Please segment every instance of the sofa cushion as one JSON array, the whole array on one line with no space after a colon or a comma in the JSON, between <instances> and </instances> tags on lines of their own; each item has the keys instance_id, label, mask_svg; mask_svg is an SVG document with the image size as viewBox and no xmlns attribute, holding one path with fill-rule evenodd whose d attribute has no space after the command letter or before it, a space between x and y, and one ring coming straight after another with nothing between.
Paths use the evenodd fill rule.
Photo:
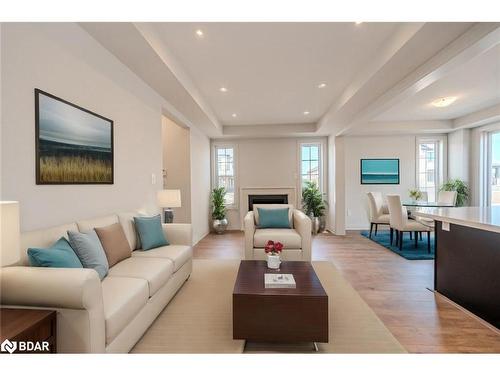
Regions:
<instances>
[{"instance_id":1,"label":"sofa cushion","mask_svg":"<svg viewBox=\"0 0 500 375\"><path fill-rule=\"evenodd\" d=\"M95 228L95 230L99 238L105 252L108 262L110 268L117 263L131 256L131 249L128 241L125 235L122 225L119 222L105 227Z\"/></svg>"},{"instance_id":2,"label":"sofa cushion","mask_svg":"<svg viewBox=\"0 0 500 375\"><path fill-rule=\"evenodd\" d=\"M284 247L282 251L286 251L288 249L301 249L301 238L295 229L269 228L264 229L256 229L254 236L254 248L264 248L266 244L269 240L278 241L282 243Z\"/></svg>"},{"instance_id":3,"label":"sofa cushion","mask_svg":"<svg viewBox=\"0 0 500 375\"><path fill-rule=\"evenodd\" d=\"M97 271L101 280L105 277L109 269L109 265L101 243L94 229L85 233L68 231L69 242L82 264L84 268L91 268Z\"/></svg>"},{"instance_id":4,"label":"sofa cushion","mask_svg":"<svg viewBox=\"0 0 500 375\"><path fill-rule=\"evenodd\" d=\"M147 303L149 296L148 283L146 280L135 278L113 277L108 276L102 282L102 290L105 320L106 342L108 345L138 313Z\"/></svg>"},{"instance_id":5,"label":"sofa cushion","mask_svg":"<svg viewBox=\"0 0 500 375\"><path fill-rule=\"evenodd\" d=\"M82 264L72 248L66 238L61 237L58 241L48 248L43 249L37 248L29 248L28 253L30 264L35 267L73 268L83 268Z\"/></svg>"},{"instance_id":6,"label":"sofa cushion","mask_svg":"<svg viewBox=\"0 0 500 375\"><path fill-rule=\"evenodd\" d=\"M118 218L119 217L116 214L105 216L86 220L81 220L77 222L77 225L80 232L87 232L92 230L97 227L102 227L117 223L119 222Z\"/></svg>"},{"instance_id":7,"label":"sofa cushion","mask_svg":"<svg viewBox=\"0 0 500 375\"><path fill-rule=\"evenodd\" d=\"M190 246L180 245L169 245L146 251L134 251L132 254L133 257L161 258L170 259L174 264L174 272L181 268L187 261L192 258L192 249Z\"/></svg>"},{"instance_id":8,"label":"sofa cushion","mask_svg":"<svg viewBox=\"0 0 500 375\"><path fill-rule=\"evenodd\" d=\"M138 235L135 227L134 216L141 216L141 213L137 211L138 212L124 212L118 214L119 221L122 226L132 251L140 248L140 242L138 239Z\"/></svg>"},{"instance_id":9,"label":"sofa cushion","mask_svg":"<svg viewBox=\"0 0 500 375\"><path fill-rule=\"evenodd\" d=\"M21 254L21 263L24 265L29 265L29 261L27 251L28 248L44 248L49 247L62 237L67 238L67 233L69 230L74 231L79 231L75 222L54 227L22 233L20 238Z\"/></svg>"},{"instance_id":10,"label":"sofa cushion","mask_svg":"<svg viewBox=\"0 0 500 375\"><path fill-rule=\"evenodd\" d=\"M161 216L159 215L148 217L134 217L134 220L137 232L138 232L141 244L142 250L148 250L159 247L169 245L169 243L165 236L161 222Z\"/></svg>"},{"instance_id":11,"label":"sofa cushion","mask_svg":"<svg viewBox=\"0 0 500 375\"><path fill-rule=\"evenodd\" d=\"M118 263L109 270L109 276L116 277L127 277L147 280L149 289L149 296L153 296L155 292L163 286L168 280L172 274L174 267L173 262L169 259L138 257L130 257Z\"/></svg>"}]
</instances>

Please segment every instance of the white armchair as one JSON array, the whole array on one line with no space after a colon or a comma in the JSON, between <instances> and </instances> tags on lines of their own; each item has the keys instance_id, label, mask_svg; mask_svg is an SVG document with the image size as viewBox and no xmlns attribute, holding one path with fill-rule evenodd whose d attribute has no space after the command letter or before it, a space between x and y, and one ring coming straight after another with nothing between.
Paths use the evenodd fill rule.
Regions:
<instances>
[{"instance_id":1,"label":"white armchair","mask_svg":"<svg viewBox=\"0 0 500 375\"><path fill-rule=\"evenodd\" d=\"M284 246L281 256L281 260L304 261L311 261L311 221L309 217L300 211L287 204L279 205L275 205L253 205L254 211L248 212L244 219L245 247L245 259L249 260L256 259L265 260L266 256L264 248L266 244L269 240L277 241L281 242ZM290 214L291 228L259 228L258 207L273 208L288 207L291 212Z\"/></svg>"}]
</instances>

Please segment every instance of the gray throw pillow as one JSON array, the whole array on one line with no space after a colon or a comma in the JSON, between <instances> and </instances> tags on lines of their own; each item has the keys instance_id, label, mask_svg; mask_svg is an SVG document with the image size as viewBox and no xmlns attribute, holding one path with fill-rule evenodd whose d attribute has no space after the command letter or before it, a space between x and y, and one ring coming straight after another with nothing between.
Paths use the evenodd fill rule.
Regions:
<instances>
[{"instance_id":1,"label":"gray throw pillow","mask_svg":"<svg viewBox=\"0 0 500 375\"><path fill-rule=\"evenodd\" d=\"M83 233L71 231L68 231L69 242L71 246L80 260L84 268L90 268L96 270L101 280L108 274L109 267L105 252L97 235L94 229Z\"/></svg>"}]
</instances>

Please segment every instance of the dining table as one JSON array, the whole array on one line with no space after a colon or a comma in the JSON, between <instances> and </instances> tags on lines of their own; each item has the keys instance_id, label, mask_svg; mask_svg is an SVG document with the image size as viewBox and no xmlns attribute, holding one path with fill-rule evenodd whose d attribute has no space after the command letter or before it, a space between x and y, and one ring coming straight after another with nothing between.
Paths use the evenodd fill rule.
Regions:
<instances>
[{"instance_id":1,"label":"dining table","mask_svg":"<svg viewBox=\"0 0 500 375\"><path fill-rule=\"evenodd\" d=\"M407 213L409 218L415 219L414 208L424 207L427 208L439 208L454 207L454 205L449 203L438 202L416 201L404 201L401 205L407 208Z\"/></svg>"}]
</instances>

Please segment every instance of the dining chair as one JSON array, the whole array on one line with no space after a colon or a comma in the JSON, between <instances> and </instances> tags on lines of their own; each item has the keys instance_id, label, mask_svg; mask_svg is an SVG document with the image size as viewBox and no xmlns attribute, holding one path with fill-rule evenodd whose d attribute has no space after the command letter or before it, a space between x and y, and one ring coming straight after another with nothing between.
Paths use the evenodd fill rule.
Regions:
<instances>
[{"instance_id":1,"label":"dining chair","mask_svg":"<svg viewBox=\"0 0 500 375\"><path fill-rule=\"evenodd\" d=\"M370 227L369 238L371 238L373 228L375 228L375 235L377 235L378 225L390 225L389 216L387 207L384 203L383 197L381 192L368 192L367 194L369 201L370 215Z\"/></svg>"},{"instance_id":2,"label":"dining chair","mask_svg":"<svg viewBox=\"0 0 500 375\"><path fill-rule=\"evenodd\" d=\"M455 206L456 205L457 197L457 192L455 191L439 191L438 196L438 198L437 202L451 205Z\"/></svg>"},{"instance_id":3,"label":"dining chair","mask_svg":"<svg viewBox=\"0 0 500 375\"><path fill-rule=\"evenodd\" d=\"M427 246L429 254L430 252L430 233L433 229L415 220L409 220L408 217L406 208L402 206L400 195L387 195L386 198L388 204L390 223L390 242L392 246L393 241L394 231L396 235L396 246L398 246L400 251L403 249L403 236L404 232L414 233L415 247L418 247L418 234L425 232L427 233Z\"/></svg>"}]
</instances>

